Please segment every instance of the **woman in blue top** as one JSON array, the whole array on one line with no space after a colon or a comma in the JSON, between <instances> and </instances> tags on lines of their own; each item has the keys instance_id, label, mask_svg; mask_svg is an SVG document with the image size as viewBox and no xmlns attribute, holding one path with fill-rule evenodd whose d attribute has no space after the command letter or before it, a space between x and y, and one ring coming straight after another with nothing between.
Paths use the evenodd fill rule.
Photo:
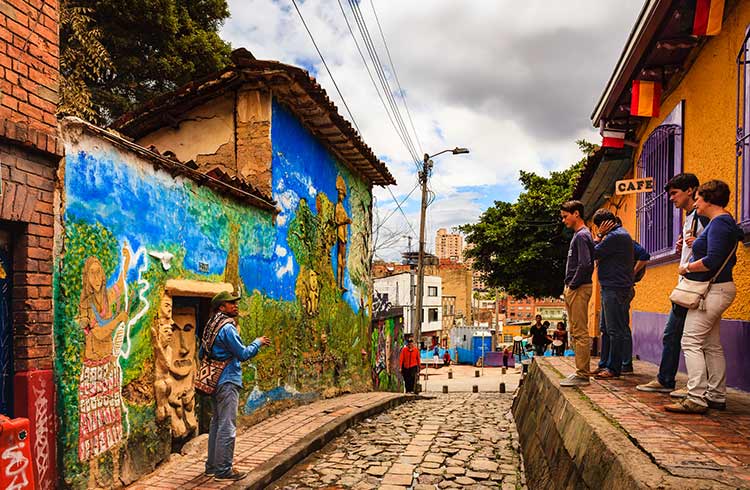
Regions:
<instances>
[{"instance_id":1,"label":"woman in blue top","mask_svg":"<svg viewBox=\"0 0 750 490\"><path fill-rule=\"evenodd\" d=\"M728 185L720 180L713 180L698 186L696 204L697 213L710 219L709 224L693 243L691 262L678 268L679 274L696 281L709 281L718 274L705 299L705 307L689 310L686 317L682 345L688 373L687 398L665 408L669 411L684 413L705 413L709 407L722 410L726 408L726 363L720 339L720 324L722 315L735 299L736 290L731 273L736 262L736 247L743 234L731 215L725 208L729 202L730 192Z\"/></svg>"}]
</instances>

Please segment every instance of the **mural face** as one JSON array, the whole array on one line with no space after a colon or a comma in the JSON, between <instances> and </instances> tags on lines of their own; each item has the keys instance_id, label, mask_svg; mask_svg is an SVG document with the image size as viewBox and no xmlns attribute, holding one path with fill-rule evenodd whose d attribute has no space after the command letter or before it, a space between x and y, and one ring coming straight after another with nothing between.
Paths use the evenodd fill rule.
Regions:
<instances>
[{"instance_id":1,"label":"mural face","mask_svg":"<svg viewBox=\"0 0 750 490\"><path fill-rule=\"evenodd\" d=\"M192 388L196 369L196 332L201 330L196 313L175 305L165 288L168 279L231 283L240 292L238 327L245 343L266 334L274 343L243 367L242 409L248 414L270 402L291 397L305 398L371 389L370 331L369 245L371 201L370 187L337 162L283 107L273 104L273 190L282 211L276 217L188 181L154 169L153 165L85 133L66 147L64 252L58 262L55 284L56 371L61 422L59 434L66 486L111 486L117 479L145 474L169 454L171 437L187 438L196 433L196 413L201 402Z\"/></svg>"}]
</instances>

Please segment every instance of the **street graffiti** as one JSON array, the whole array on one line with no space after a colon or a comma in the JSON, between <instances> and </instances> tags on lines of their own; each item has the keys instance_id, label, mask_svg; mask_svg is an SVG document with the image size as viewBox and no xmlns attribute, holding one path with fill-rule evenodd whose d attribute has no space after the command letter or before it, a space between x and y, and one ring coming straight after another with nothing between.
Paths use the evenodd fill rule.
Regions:
<instances>
[{"instance_id":1,"label":"street graffiti","mask_svg":"<svg viewBox=\"0 0 750 490\"><path fill-rule=\"evenodd\" d=\"M48 471L50 467L50 438L48 437L50 430L49 424L52 423L49 412L49 400L47 396L47 384L45 379L40 376L40 387L32 386L35 398L34 404L35 410L35 431L34 452L39 486L43 485Z\"/></svg>"},{"instance_id":2,"label":"street graffiti","mask_svg":"<svg viewBox=\"0 0 750 490\"><path fill-rule=\"evenodd\" d=\"M376 389L385 390L400 390L402 383L399 366L399 354L404 341L403 332L403 317L392 317L375 321L371 341L371 351L373 383Z\"/></svg>"},{"instance_id":3,"label":"street graffiti","mask_svg":"<svg viewBox=\"0 0 750 490\"><path fill-rule=\"evenodd\" d=\"M377 291L374 291L373 296L373 314L375 315L386 312L392 307L392 303L389 301L389 297L388 293L381 293Z\"/></svg>"},{"instance_id":4,"label":"street graffiti","mask_svg":"<svg viewBox=\"0 0 750 490\"><path fill-rule=\"evenodd\" d=\"M6 490L21 490L31 488L30 482L32 478L30 474L31 469L29 465L30 463L22 451L25 445L24 441L10 446L5 449L0 457L5 468L4 473L7 485Z\"/></svg>"}]
</instances>

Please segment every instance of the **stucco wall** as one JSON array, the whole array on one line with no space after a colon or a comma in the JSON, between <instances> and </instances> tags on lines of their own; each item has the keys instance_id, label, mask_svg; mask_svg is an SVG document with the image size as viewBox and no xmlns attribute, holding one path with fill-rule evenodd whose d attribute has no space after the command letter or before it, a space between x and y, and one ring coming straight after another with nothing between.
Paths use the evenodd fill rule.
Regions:
<instances>
[{"instance_id":1,"label":"stucco wall","mask_svg":"<svg viewBox=\"0 0 750 490\"><path fill-rule=\"evenodd\" d=\"M660 117L651 119L637 134L642 145L649 135L675 107L681 100L685 100L684 125L684 171L696 174L701 182L712 179L725 180L733 190L735 182L736 99L737 55L750 22L750 3L738 2L725 19L721 34L708 40L695 61L678 86L662 103ZM678 264L674 262L649 268L645 277L638 285L632 309L646 312L667 313L670 307L668 296L676 281ZM724 316L725 318L750 320L750 255L746 246L740 246L737 265L734 270L734 279L738 289L737 298ZM730 203L730 211L734 210L734 195ZM631 213L634 220L634 209Z\"/></svg>"},{"instance_id":2,"label":"stucco wall","mask_svg":"<svg viewBox=\"0 0 750 490\"><path fill-rule=\"evenodd\" d=\"M200 317L206 306L206 291L232 284L241 291L239 328L245 343L262 334L272 338L273 345L244 366L240 411L248 415L269 404L291 397L331 396L343 391L371 389L369 251L371 216L371 188L332 157L285 108L274 104L274 197L282 208L277 217L155 168L152 163L85 132L66 133L63 252L56 262L55 366L61 421L59 436L66 485L109 487L118 481L128 483L169 455L176 419L160 409L159 393L192 385L191 378L173 379L175 363L159 372L172 337L162 333L165 291L178 280L181 286L171 292L188 302L201 295L196 304ZM206 401L189 390L168 401L205 419ZM340 286L338 260L342 237L345 241L344 272ZM199 281L211 287L196 287L194 293L182 291L193 283ZM342 220L342 214L352 219L351 225Z\"/></svg>"},{"instance_id":3,"label":"stucco wall","mask_svg":"<svg viewBox=\"0 0 750 490\"><path fill-rule=\"evenodd\" d=\"M272 148L271 137L272 97L270 92L253 89L238 89L212 99L182 114L172 126L161 128L136 140L139 144L146 147L153 145L161 152L172 151L180 161L195 161L206 172L216 168L230 175L239 177L268 195L272 192L271 158Z\"/></svg>"}]
</instances>

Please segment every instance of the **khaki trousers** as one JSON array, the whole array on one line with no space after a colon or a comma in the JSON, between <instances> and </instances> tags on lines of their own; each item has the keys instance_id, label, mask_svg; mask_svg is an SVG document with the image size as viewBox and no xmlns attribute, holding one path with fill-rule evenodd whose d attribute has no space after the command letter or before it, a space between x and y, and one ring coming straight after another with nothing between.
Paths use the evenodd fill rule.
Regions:
<instances>
[{"instance_id":1,"label":"khaki trousers","mask_svg":"<svg viewBox=\"0 0 750 490\"><path fill-rule=\"evenodd\" d=\"M576 375L587 379L590 375L590 356L591 344L588 329L588 308L593 288L592 284L584 284L573 290L566 286L564 290L564 297L570 325L570 332L575 353Z\"/></svg>"},{"instance_id":2,"label":"khaki trousers","mask_svg":"<svg viewBox=\"0 0 750 490\"><path fill-rule=\"evenodd\" d=\"M720 338L720 325L722 315L732 303L736 296L736 288L734 282L726 282L712 285L705 299L705 310L696 309L688 310L686 317L683 335L681 343L684 354L688 377L688 399L699 405L707 406L707 401L726 402L726 363Z\"/></svg>"}]
</instances>

